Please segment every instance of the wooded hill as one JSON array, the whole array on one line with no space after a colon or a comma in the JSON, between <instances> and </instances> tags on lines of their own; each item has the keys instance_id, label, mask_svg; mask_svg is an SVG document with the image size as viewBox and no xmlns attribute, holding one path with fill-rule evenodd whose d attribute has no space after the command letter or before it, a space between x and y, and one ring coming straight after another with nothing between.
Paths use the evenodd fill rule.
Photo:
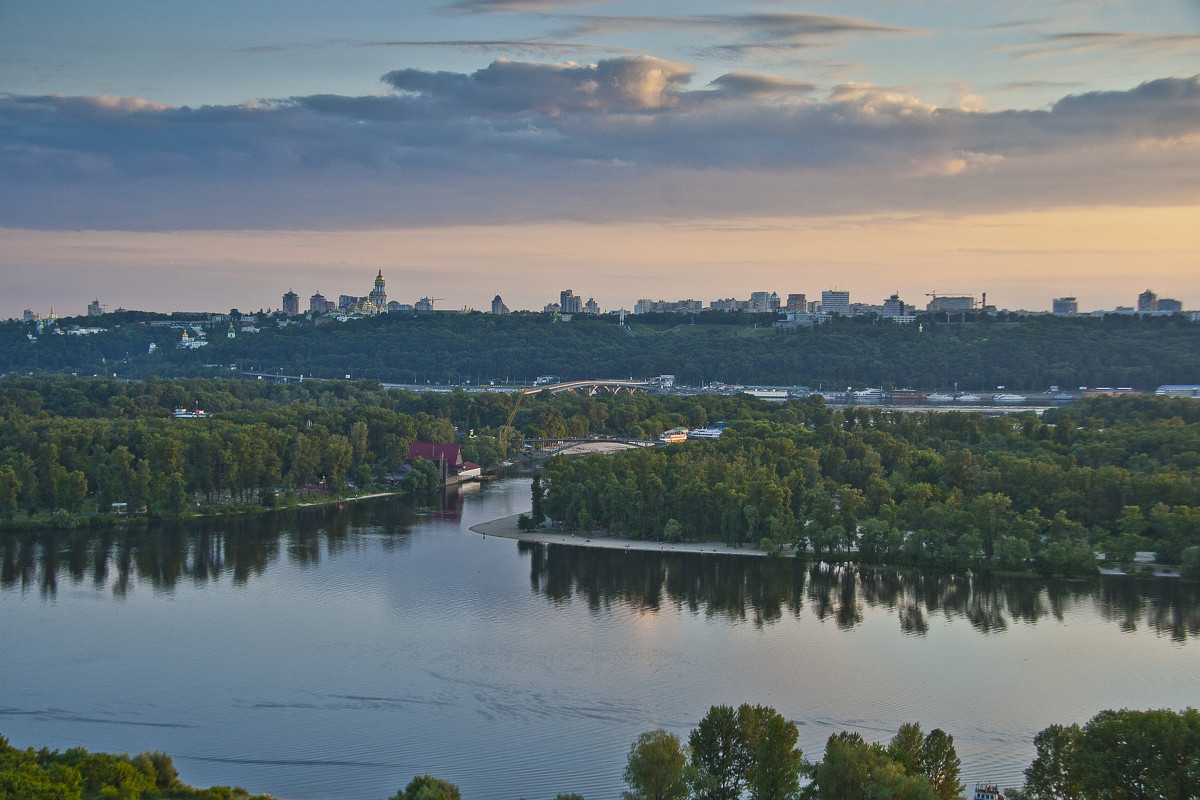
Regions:
<instances>
[{"instance_id":1,"label":"wooded hill","mask_svg":"<svg viewBox=\"0 0 1200 800\"><path fill-rule=\"evenodd\" d=\"M545 314L494 315L477 313L394 314L340 323L277 326L276 318L245 318L261 329L227 338L227 322L206 330L207 346L180 350L181 329L151 327L142 316L129 314L59 321L60 330L73 324L108 327L104 332L80 336L44 332L31 342L32 323L0 323L0 372L71 372L132 378L235 375L242 370L326 378L369 378L387 383L454 384L531 382L538 375L552 374L566 378L643 378L672 373L681 384L726 383L825 386L945 388L1042 391L1049 387L1118 386L1152 390L1163 383L1200 383L1200 325L1180 315L1168 317L1109 316L1104 318L986 317L962 324L899 325L871 317L837 318L830 325L788 329L773 327L778 316L704 313L695 318L667 314L629 317L629 331L610 316L576 315L569 323Z\"/></svg>"}]
</instances>

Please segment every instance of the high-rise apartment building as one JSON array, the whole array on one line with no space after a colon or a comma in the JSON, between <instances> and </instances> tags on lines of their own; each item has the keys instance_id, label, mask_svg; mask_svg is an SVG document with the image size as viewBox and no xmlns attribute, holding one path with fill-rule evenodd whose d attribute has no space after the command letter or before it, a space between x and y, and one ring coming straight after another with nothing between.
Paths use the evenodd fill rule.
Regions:
<instances>
[{"instance_id":1,"label":"high-rise apartment building","mask_svg":"<svg viewBox=\"0 0 1200 800\"><path fill-rule=\"evenodd\" d=\"M498 293L494 298L491 305L491 313L495 315L503 315L509 313L509 309L504 303L500 295Z\"/></svg>"},{"instance_id":2,"label":"high-rise apartment building","mask_svg":"<svg viewBox=\"0 0 1200 800\"><path fill-rule=\"evenodd\" d=\"M807 310L807 302L805 293L788 293L786 304L784 310L794 312Z\"/></svg>"},{"instance_id":3,"label":"high-rise apartment building","mask_svg":"<svg viewBox=\"0 0 1200 800\"><path fill-rule=\"evenodd\" d=\"M289 292L285 293L282 298L282 307L283 313L287 316L295 316L299 314L299 296L293 291L289 289Z\"/></svg>"},{"instance_id":4,"label":"high-rise apartment building","mask_svg":"<svg viewBox=\"0 0 1200 800\"><path fill-rule=\"evenodd\" d=\"M559 305L562 314L571 314L580 313L582 308L582 299L574 294L572 289L567 289L560 292L560 300Z\"/></svg>"},{"instance_id":5,"label":"high-rise apartment building","mask_svg":"<svg viewBox=\"0 0 1200 800\"><path fill-rule=\"evenodd\" d=\"M1136 308L1138 312L1152 312L1157 310L1157 296L1152 290L1148 289L1146 291L1138 295Z\"/></svg>"},{"instance_id":6,"label":"high-rise apartment building","mask_svg":"<svg viewBox=\"0 0 1200 800\"><path fill-rule=\"evenodd\" d=\"M835 313L848 316L850 311L850 292L838 290L827 290L822 292L821 307L822 313L831 314Z\"/></svg>"},{"instance_id":7,"label":"high-rise apartment building","mask_svg":"<svg viewBox=\"0 0 1200 800\"><path fill-rule=\"evenodd\" d=\"M1177 300L1168 298L1161 298L1156 301L1156 310L1160 312L1177 313L1182 311L1182 302Z\"/></svg>"},{"instance_id":8,"label":"high-rise apartment building","mask_svg":"<svg viewBox=\"0 0 1200 800\"><path fill-rule=\"evenodd\" d=\"M1075 297L1064 297L1052 299L1052 313L1055 315L1074 315L1078 313L1078 304Z\"/></svg>"}]
</instances>

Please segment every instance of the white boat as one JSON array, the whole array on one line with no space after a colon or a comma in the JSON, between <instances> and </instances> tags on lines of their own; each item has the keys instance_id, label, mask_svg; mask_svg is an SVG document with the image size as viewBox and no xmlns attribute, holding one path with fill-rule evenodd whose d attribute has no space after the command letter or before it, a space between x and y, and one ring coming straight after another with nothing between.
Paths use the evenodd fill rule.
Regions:
<instances>
[{"instance_id":1,"label":"white boat","mask_svg":"<svg viewBox=\"0 0 1200 800\"><path fill-rule=\"evenodd\" d=\"M191 410L184 408L176 408L174 411L174 418L204 418L208 416L206 411L199 409Z\"/></svg>"},{"instance_id":2,"label":"white boat","mask_svg":"<svg viewBox=\"0 0 1200 800\"><path fill-rule=\"evenodd\" d=\"M947 393L941 393L935 392L927 395L926 398L927 402L936 403L946 403L953 402L954 396Z\"/></svg>"},{"instance_id":3,"label":"white boat","mask_svg":"<svg viewBox=\"0 0 1200 800\"><path fill-rule=\"evenodd\" d=\"M788 394L787 390L779 389L744 389L744 393L757 397L765 399L788 399Z\"/></svg>"},{"instance_id":4,"label":"white boat","mask_svg":"<svg viewBox=\"0 0 1200 800\"><path fill-rule=\"evenodd\" d=\"M870 402L877 403L882 401L882 390L874 388L865 389L851 392L851 399L856 402Z\"/></svg>"},{"instance_id":5,"label":"white boat","mask_svg":"<svg viewBox=\"0 0 1200 800\"><path fill-rule=\"evenodd\" d=\"M972 800L1005 800L1004 795L1000 793L998 785L994 783L986 782L978 782L975 788L975 792Z\"/></svg>"},{"instance_id":6,"label":"white boat","mask_svg":"<svg viewBox=\"0 0 1200 800\"><path fill-rule=\"evenodd\" d=\"M993 396L993 402L1000 404L1019 404L1025 402L1025 397L1021 395L1009 393L1002 393Z\"/></svg>"},{"instance_id":7,"label":"white boat","mask_svg":"<svg viewBox=\"0 0 1200 800\"><path fill-rule=\"evenodd\" d=\"M976 403L980 402L982 398L978 394L966 393L958 395L955 399L956 402L965 403Z\"/></svg>"},{"instance_id":8,"label":"white boat","mask_svg":"<svg viewBox=\"0 0 1200 800\"><path fill-rule=\"evenodd\" d=\"M707 428L697 428L688 430L686 436L690 439L719 439L724 429L715 427L709 427Z\"/></svg>"}]
</instances>

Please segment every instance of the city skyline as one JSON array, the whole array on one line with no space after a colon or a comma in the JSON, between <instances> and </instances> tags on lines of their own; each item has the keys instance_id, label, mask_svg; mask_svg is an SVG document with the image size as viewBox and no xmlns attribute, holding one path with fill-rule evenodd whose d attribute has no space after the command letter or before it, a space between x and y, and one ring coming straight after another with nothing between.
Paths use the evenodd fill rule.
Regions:
<instances>
[{"instance_id":1,"label":"city skyline","mask_svg":"<svg viewBox=\"0 0 1200 800\"><path fill-rule=\"evenodd\" d=\"M847 287L858 297L984 293L1006 307L1048 311L1053 297L1076 296L1081 309L1123 306L1149 285L1193 308L1200 298L1200 75L1200 5L1184 0L1152 4L1070 1L1035 4L938 0L917 4L758 1L414 0L401 10L377 0L343 3L334 19L321 4L267 3L162 7L126 0L89 8L87 25L72 2L17 0L0 8L0 44L7 56L0 83L0 275L0 319L30 308L83 307L96 296L130 308L277 308L281 285L350 287L382 269L396 298L441 297L447 307L485 307L498 291L512 308L539 308L562 286L584 287L602 308L618 308L642 298L725 298L762 285L781 293Z\"/></svg>"}]
</instances>

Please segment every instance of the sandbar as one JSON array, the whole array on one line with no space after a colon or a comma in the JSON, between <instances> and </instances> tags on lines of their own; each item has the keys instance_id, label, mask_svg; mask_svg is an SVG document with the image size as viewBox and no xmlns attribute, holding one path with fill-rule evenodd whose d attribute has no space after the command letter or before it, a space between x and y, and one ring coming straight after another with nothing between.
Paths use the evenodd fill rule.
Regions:
<instances>
[{"instance_id":1,"label":"sandbar","mask_svg":"<svg viewBox=\"0 0 1200 800\"><path fill-rule=\"evenodd\" d=\"M688 542L672 543L640 540L615 536L603 529L586 535L578 532L564 533L545 527L532 531L521 531L516 524L520 513L470 526L469 530L485 536L489 535L522 541L583 547L663 552L702 553L766 557L766 552L750 547L732 547L719 542Z\"/></svg>"}]
</instances>

